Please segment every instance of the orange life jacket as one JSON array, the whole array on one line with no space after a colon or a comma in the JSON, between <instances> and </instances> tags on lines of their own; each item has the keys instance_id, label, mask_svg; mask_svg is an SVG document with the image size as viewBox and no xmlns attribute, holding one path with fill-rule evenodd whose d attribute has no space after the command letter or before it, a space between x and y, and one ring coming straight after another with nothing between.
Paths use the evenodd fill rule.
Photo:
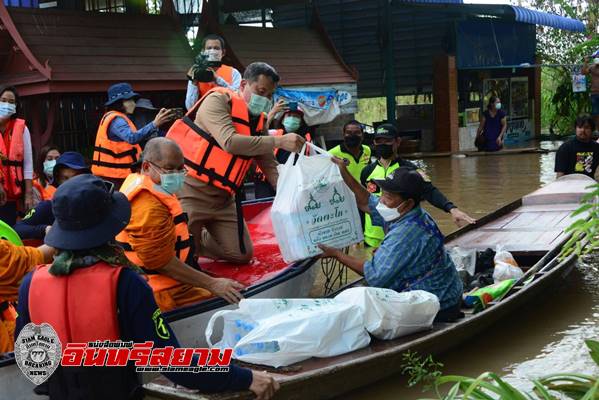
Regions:
<instances>
[{"instance_id":1,"label":"orange life jacket","mask_svg":"<svg viewBox=\"0 0 599 400\"><path fill-rule=\"evenodd\" d=\"M31 281L28 298L28 305L31 322L38 324L45 322L50 324L57 333L63 346L70 342L86 343L97 340L116 340L120 339L120 333L117 310L117 292L118 280L122 267L111 266L104 262L100 262L92 266L75 269L71 274L64 276L54 276L49 273L49 265L38 266L34 272Z\"/></svg>"},{"instance_id":2,"label":"orange life jacket","mask_svg":"<svg viewBox=\"0 0 599 400\"><path fill-rule=\"evenodd\" d=\"M132 131L136 131L137 129L131 120L123 113L115 111L109 111L103 116L98 129L95 142L91 169L93 174L102 177L117 179L124 179L132 172L133 164L137 161L138 156L141 152L141 148L138 144L133 145L123 141L114 141L109 139L108 135L110 123L117 117L123 118L128 124Z\"/></svg>"},{"instance_id":3,"label":"orange life jacket","mask_svg":"<svg viewBox=\"0 0 599 400\"><path fill-rule=\"evenodd\" d=\"M14 119L9 121L7 128L0 139L0 158L1 162L0 175L0 181L9 199L16 199L22 194L22 187L24 180L23 170L24 150L23 137L26 125L24 119Z\"/></svg>"},{"instance_id":4,"label":"orange life jacket","mask_svg":"<svg viewBox=\"0 0 599 400\"><path fill-rule=\"evenodd\" d=\"M251 157L231 154L222 149L218 143L210 133L203 130L194 123L190 116L195 114L206 97L213 92L225 93L231 99L231 112L232 122L238 134L248 136L256 133L251 132L248 109L244 99L234 92L225 88L217 87L212 89L197 102L182 119L176 121L169 130L166 137L174 141L181 147L185 159L185 163L189 170L189 175L205 183L209 184L233 194L242 187L245 177L251 165ZM264 125L264 114L261 115L255 132L261 132Z\"/></svg>"},{"instance_id":5,"label":"orange life jacket","mask_svg":"<svg viewBox=\"0 0 599 400\"><path fill-rule=\"evenodd\" d=\"M34 189L38 191L40 198L41 201L50 200L52 199L56 189L53 185L47 184L45 188L41 183L38 178L37 178L33 180L32 185Z\"/></svg>"},{"instance_id":6,"label":"orange life jacket","mask_svg":"<svg viewBox=\"0 0 599 400\"><path fill-rule=\"evenodd\" d=\"M183 212L178 199L175 195L166 194L157 187L148 176L137 174L131 174L126 179L120 189L127 197L130 202L141 192L145 190L152 194L163 204L167 207L173 219L175 226L175 234L177 238L175 245L176 257L183 262L185 262L190 251L191 241L187 224L187 215ZM154 273L147 271L148 282L155 292L171 288L179 285L182 283L165 275ZM130 261L139 266L143 266L143 262L139 258L134 250L129 243L129 236L126 228L117 235L116 240L123 248Z\"/></svg>"},{"instance_id":7,"label":"orange life jacket","mask_svg":"<svg viewBox=\"0 0 599 400\"><path fill-rule=\"evenodd\" d=\"M224 80L230 85L232 84L233 76L233 67L223 64L216 70L216 75L220 77ZM202 97L210 90L219 86L214 82L198 82L197 85L199 92L199 96Z\"/></svg>"}]
</instances>

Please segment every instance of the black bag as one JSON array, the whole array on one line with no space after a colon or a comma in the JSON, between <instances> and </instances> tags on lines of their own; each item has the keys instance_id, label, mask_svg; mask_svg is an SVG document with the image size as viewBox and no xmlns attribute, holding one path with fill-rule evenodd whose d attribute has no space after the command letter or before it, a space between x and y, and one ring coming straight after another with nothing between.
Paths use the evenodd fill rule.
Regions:
<instances>
[{"instance_id":1,"label":"black bag","mask_svg":"<svg viewBox=\"0 0 599 400\"><path fill-rule=\"evenodd\" d=\"M479 151L483 151L485 147L486 143L486 139L483 131L483 133L477 135L474 143L477 148Z\"/></svg>"}]
</instances>

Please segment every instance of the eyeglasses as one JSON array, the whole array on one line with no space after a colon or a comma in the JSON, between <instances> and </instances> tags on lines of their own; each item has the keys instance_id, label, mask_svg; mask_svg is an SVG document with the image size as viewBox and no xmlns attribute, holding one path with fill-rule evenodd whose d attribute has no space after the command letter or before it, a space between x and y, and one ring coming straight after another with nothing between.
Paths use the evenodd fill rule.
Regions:
<instances>
[{"instance_id":1,"label":"eyeglasses","mask_svg":"<svg viewBox=\"0 0 599 400\"><path fill-rule=\"evenodd\" d=\"M149 164L153 166L160 171L161 171L165 174L171 174L180 173L184 175L187 175L188 171L187 167L185 165L180 169L178 169L168 170L162 167L161 167L154 163L150 161L148 161Z\"/></svg>"}]
</instances>

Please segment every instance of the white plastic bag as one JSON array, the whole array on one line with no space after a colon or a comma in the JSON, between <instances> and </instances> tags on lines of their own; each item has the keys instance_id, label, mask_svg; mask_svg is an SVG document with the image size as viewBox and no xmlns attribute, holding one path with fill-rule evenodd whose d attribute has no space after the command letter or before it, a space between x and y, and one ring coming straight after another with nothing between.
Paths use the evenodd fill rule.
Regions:
<instances>
[{"instance_id":1,"label":"white plastic bag","mask_svg":"<svg viewBox=\"0 0 599 400\"><path fill-rule=\"evenodd\" d=\"M455 266L458 271L464 270L467 271L470 276L474 276L476 268L476 249L464 249L457 246L448 249L448 251L450 256Z\"/></svg>"},{"instance_id":2,"label":"white plastic bag","mask_svg":"<svg viewBox=\"0 0 599 400\"><path fill-rule=\"evenodd\" d=\"M364 326L364 317L359 307L338 302L332 299L245 299L240 302L238 310L225 310L217 312L211 317L206 330L206 342L212 347L212 334L215 322L222 317L224 321L223 338L214 347L234 349L233 357L241 361L278 367L289 365L313 357L327 357L339 355L365 347L370 343L370 338Z\"/></svg>"},{"instance_id":3,"label":"white plastic bag","mask_svg":"<svg viewBox=\"0 0 599 400\"><path fill-rule=\"evenodd\" d=\"M389 340L431 328L434 319L440 308L440 304L436 295L425 291L419 290L398 293L390 289L370 287L358 287L345 290L334 298L339 302L359 306L364 313L366 328L375 338Z\"/></svg>"},{"instance_id":4,"label":"white plastic bag","mask_svg":"<svg viewBox=\"0 0 599 400\"><path fill-rule=\"evenodd\" d=\"M523 271L519 267L513 256L509 251L504 250L502 246L498 245L495 250L496 252L494 259L494 263L495 265L493 275L494 282L498 283L502 281L510 279L514 279L518 280L524 275Z\"/></svg>"},{"instance_id":5,"label":"white plastic bag","mask_svg":"<svg viewBox=\"0 0 599 400\"><path fill-rule=\"evenodd\" d=\"M325 151L309 143L311 156L305 156L305 147L294 165L295 157L290 156L284 165L279 165L279 176L276 195L271 210L271 217L275 235L284 259L288 263L315 256L322 252L316 245L321 243L334 247L341 248L363 241L363 233L354 193L344 184L338 166L331 161L331 156Z\"/></svg>"}]
</instances>

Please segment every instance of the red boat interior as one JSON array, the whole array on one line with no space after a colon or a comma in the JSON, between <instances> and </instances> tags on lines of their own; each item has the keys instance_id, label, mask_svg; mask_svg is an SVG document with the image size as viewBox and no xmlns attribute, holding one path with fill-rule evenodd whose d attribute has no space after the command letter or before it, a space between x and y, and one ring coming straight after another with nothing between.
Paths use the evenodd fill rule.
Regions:
<instances>
[{"instance_id":1,"label":"red boat interior","mask_svg":"<svg viewBox=\"0 0 599 400\"><path fill-rule=\"evenodd\" d=\"M248 264L235 264L219 261L201 264L200 266L203 271L215 276L228 278L236 280L247 287L267 280L285 270L288 266L283 259L276 241L270 217L271 202L257 202L243 204L243 212L252 240L254 248L254 259ZM24 244L30 246L38 246L43 243L38 240L24 240Z\"/></svg>"}]
</instances>

